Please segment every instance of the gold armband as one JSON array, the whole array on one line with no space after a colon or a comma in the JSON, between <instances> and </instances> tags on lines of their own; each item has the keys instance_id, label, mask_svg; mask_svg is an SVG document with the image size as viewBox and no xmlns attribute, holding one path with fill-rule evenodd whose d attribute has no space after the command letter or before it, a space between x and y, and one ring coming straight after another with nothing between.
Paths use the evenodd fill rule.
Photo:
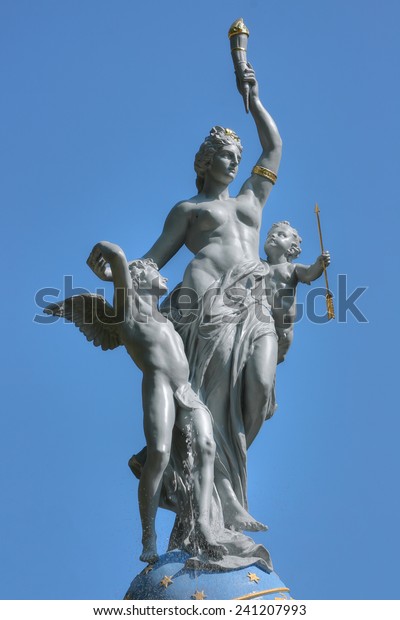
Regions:
<instances>
[{"instance_id":1,"label":"gold armband","mask_svg":"<svg viewBox=\"0 0 400 620\"><path fill-rule=\"evenodd\" d=\"M252 173L267 178L273 184L275 184L277 179L277 174L272 171L268 168L257 165L255 165L252 171Z\"/></svg>"},{"instance_id":2,"label":"gold armband","mask_svg":"<svg viewBox=\"0 0 400 620\"><path fill-rule=\"evenodd\" d=\"M247 27L246 27L244 23L243 18L240 18L234 22L230 28L228 34L229 39L235 35L242 34L249 36L249 31Z\"/></svg>"}]
</instances>

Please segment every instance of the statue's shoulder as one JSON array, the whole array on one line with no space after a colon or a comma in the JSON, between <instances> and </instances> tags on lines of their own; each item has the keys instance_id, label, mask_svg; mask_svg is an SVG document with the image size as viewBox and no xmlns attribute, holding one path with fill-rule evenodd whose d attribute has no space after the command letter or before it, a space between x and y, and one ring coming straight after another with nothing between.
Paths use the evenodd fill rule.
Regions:
<instances>
[{"instance_id":1,"label":"statue's shoulder","mask_svg":"<svg viewBox=\"0 0 400 620\"><path fill-rule=\"evenodd\" d=\"M173 207L172 211L176 213L187 214L185 215L190 215L196 207L198 200L196 200L196 197L191 197L193 198L186 199L179 202Z\"/></svg>"}]
</instances>

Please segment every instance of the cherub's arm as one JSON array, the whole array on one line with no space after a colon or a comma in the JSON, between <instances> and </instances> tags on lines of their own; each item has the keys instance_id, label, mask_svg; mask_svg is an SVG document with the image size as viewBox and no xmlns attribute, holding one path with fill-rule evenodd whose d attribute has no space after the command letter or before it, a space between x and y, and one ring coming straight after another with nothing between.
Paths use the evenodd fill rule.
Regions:
<instances>
[{"instance_id":1,"label":"cherub's arm","mask_svg":"<svg viewBox=\"0 0 400 620\"><path fill-rule=\"evenodd\" d=\"M118 245L105 241L103 241L96 244L92 250L87 260L89 266L98 276L98 272L104 272L108 263L107 270L111 272L110 277L114 284L114 311L119 316L126 317L126 311L130 311L132 307L131 305L132 297L135 293L126 257L122 249Z\"/></svg>"},{"instance_id":2,"label":"cherub's arm","mask_svg":"<svg viewBox=\"0 0 400 620\"><path fill-rule=\"evenodd\" d=\"M324 251L317 259L314 264L310 265L295 264L295 273L298 280L303 283L309 284L313 281L319 278L322 274L325 268L329 266L330 262L330 255L328 251Z\"/></svg>"},{"instance_id":3,"label":"cherub's arm","mask_svg":"<svg viewBox=\"0 0 400 620\"><path fill-rule=\"evenodd\" d=\"M98 276L97 272L105 267L107 263L110 265L112 279L114 283L114 288L129 290L132 286L132 282L126 257L122 249L118 245L105 241L103 241L96 244L93 248L87 260L88 265Z\"/></svg>"}]
</instances>

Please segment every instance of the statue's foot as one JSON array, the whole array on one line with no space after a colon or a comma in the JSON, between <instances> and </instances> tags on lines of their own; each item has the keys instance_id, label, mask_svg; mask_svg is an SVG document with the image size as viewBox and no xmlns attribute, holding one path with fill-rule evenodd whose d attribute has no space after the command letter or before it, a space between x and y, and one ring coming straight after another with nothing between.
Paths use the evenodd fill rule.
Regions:
<instances>
[{"instance_id":1,"label":"statue's foot","mask_svg":"<svg viewBox=\"0 0 400 620\"><path fill-rule=\"evenodd\" d=\"M142 554L140 556L140 560L148 564L154 564L159 558L157 551L153 549L145 549L145 547L144 546Z\"/></svg>"},{"instance_id":2,"label":"statue's foot","mask_svg":"<svg viewBox=\"0 0 400 620\"><path fill-rule=\"evenodd\" d=\"M143 546L143 550L140 556L140 560L147 563L152 564L156 562L159 558L157 551L156 540L156 536L152 536L147 539L142 540Z\"/></svg>"},{"instance_id":3,"label":"statue's foot","mask_svg":"<svg viewBox=\"0 0 400 620\"><path fill-rule=\"evenodd\" d=\"M240 524L233 527L233 529L247 531L255 532L260 531L267 531L268 527L264 524L254 519L250 520Z\"/></svg>"},{"instance_id":4,"label":"statue's foot","mask_svg":"<svg viewBox=\"0 0 400 620\"><path fill-rule=\"evenodd\" d=\"M225 516L225 526L229 529L240 531L250 531L254 532L259 531L264 531L268 530L268 527L262 523L254 519L243 507L238 504L238 509L236 510L234 515L230 515L230 517Z\"/></svg>"}]
</instances>

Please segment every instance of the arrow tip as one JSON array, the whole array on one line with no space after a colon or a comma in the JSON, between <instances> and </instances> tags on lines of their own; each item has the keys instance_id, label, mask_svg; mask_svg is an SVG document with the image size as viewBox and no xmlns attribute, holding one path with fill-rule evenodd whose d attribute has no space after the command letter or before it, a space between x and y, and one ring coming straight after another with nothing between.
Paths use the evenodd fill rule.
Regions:
<instances>
[{"instance_id":1,"label":"arrow tip","mask_svg":"<svg viewBox=\"0 0 400 620\"><path fill-rule=\"evenodd\" d=\"M315 213L319 213L320 211L320 210L317 203L315 205Z\"/></svg>"}]
</instances>

